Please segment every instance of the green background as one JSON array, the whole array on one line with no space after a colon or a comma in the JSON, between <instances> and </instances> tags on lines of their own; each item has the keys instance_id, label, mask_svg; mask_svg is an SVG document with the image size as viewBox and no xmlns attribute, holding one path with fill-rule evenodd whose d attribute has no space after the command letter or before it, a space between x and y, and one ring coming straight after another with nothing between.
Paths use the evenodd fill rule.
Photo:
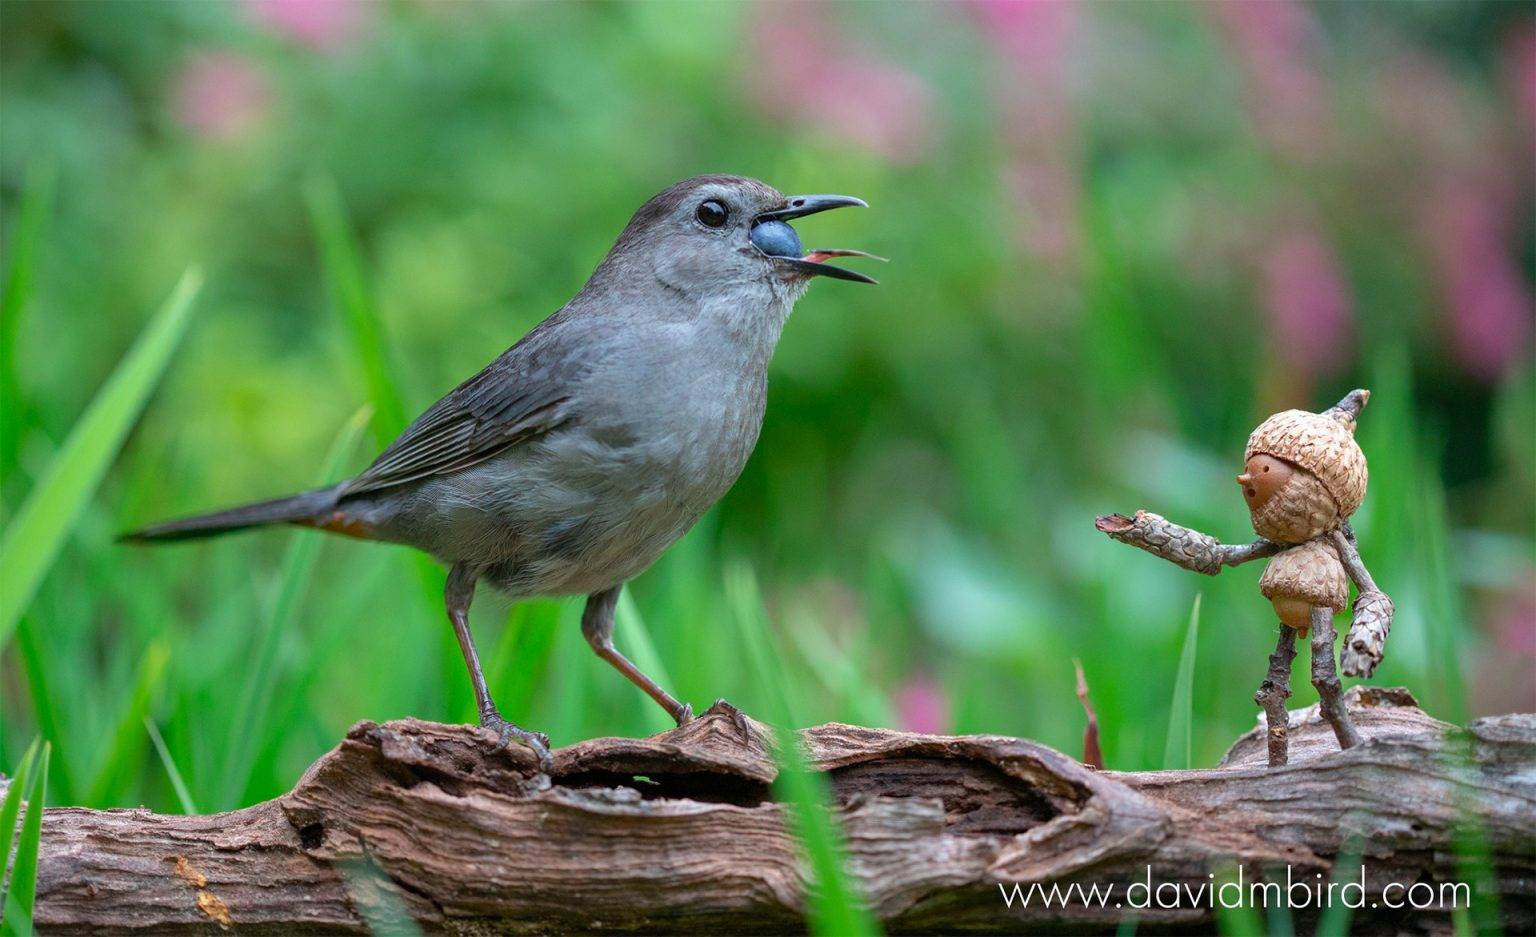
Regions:
<instances>
[{"instance_id":1,"label":"green background","mask_svg":"<svg viewBox=\"0 0 1536 937\"><path fill-rule=\"evenodd\" d=\"M1536 40L1525 4L1030 5L464 4L402 3L6 3L0 9L0 174L7 269L18 269L18 208L29 191L46 205L25 302L6 308L4 512L11 519L83 410L187 265L200 264L208 281L165 377L0 656L0 764L11 765L35 733L55 743L50 803L214 810L275 796L358 719L472 719L472 696L440 604L441 571L404 550L282 530L153 550L113 544L130 526L310 486L359 405L372 401L374 421L340 461L358 471L397 425L487 362L576 292L637 205L668 184L703 171L754 175L787 192L849 192L873 206L800 221L806 244L863 248L891 258L878 287L818 281L791 318L773 365L767 422L748 470L722 504L632 587L616 641L635 657L651 642L671 688L698 709L723 696L751 711L762 703L721 588L726 570L746 563L758 580L796 719L1024 735L1079 754L1083 724L1071 662L1082 660L1112 769L1162 767L1168 734L1190 731L1193 763L1207 766L1253 721L1274 622L1252 566L1206 580L1109 541L1092 530L1094 514L1145 507L1233 542L1252 535L1234 476L1248 430L1275 409L1325 407L1355 385L1375 392L1359 426L1373 481L1357 525L1366 562L1400 609L1376 683L1408 686L1443 719L1536 707L1536 595L1531 186ZM658 732L667 720L583 644L577 599L508 606L483 589L472 620L505 715L564 744L590 735ZM1171 702L1195 595L1203 596L1189 716ZM1315 702L1302 655L1292 705Z\"/></svg>"}]
</instances>

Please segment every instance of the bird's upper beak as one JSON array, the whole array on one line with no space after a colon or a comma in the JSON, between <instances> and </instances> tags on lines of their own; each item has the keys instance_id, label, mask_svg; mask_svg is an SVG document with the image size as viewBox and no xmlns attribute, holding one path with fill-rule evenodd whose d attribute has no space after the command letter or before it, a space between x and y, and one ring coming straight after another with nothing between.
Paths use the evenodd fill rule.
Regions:
<instances>
[{"instance_id":1,"label":"bird's upper beak","mask_svg":"<svg viewBox=\"0 0 1536 937\"><path fill-rule=\"evenodd\" d=\"M824 195L807 195L787 197L783 207L771 210L758 215L756 221L778 220L785 221L832 209L843 207L869 207L863 200L850 196L822 194Z\"/></svg>"},{"instance_id":2,"label":"bird's upper beak","mask_svg":"<svg viewBox=\"0 0 1536 937\"><path fill-rule=\"evenodd\" d=\"M861 257L884 261L884 259L865 252L848 249L813 249L801 257L770 255L781 267L811 276L825 276L857 282L876 284L876 280L863 274L824 263L830 257ZM788 196L782 206L759 214L754 220L754 225L766 221L786 221L832 209L846 207L868 207L864 201L855 197L842 195L821 194Z\"/></svg>"}]
</instances>

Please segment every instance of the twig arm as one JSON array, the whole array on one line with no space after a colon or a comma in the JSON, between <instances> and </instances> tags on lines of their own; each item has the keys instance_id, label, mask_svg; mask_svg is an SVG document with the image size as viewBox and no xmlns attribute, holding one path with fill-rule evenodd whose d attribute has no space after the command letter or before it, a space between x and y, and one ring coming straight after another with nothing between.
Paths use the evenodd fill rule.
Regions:
<instances>
[{"instance_id":1,"label":"twig arm","mask_svg":"<svg viewBox=\"0 0 1536 937\"><path fill-rule=\"evenodd\" d=\"M1391 626L1395 609L1391 599L1379 589L1360 556L1352 530L1347 525L1332 534L1332 541L1348 574L1359 591L1353 606L1352 624L1341 652L1341 665L1345 675L1355 677L1370 677L1383 658L1385 642Z\"/></svg>"},{"instance_id":2,"label":"twig arm","mask_svg":"<svg viewBox=\"0 0 1536 937\"><path fill-rule=\"evenodd\" d=\"M1152 512L1137 511L1133 518L1118 514L1098 516L1095 527L1117 541L1137 547L1186 569L1208 575L1215 575L1225 566L1235 566L1254 560L1273 556L1284 548L1264 538L1244 545L1224 545L1214 537L1173 523Z\"/></svg>"}]
</instances>

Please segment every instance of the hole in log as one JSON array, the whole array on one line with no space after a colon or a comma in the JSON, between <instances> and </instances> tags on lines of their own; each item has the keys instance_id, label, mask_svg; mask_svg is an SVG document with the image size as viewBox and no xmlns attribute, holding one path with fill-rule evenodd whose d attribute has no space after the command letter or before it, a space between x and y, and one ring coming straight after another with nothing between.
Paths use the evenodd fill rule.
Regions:
<instances>
[{"instance_id":1,"label":"hole in log","mask_svg":"<svg viewBox=\"0 0 1536 937\"><path fill-rule=\"evenodd\" d=\"M727 774L704 772L665 773L652 770L640 775L600 770L591 770L557 777L554 782L561 787L577 789L625 787L637 791L644 800L685 799L710 803L722 803L745 807L755 807L771 800L768 785Z\"/></svg>"},{"instance_id":2,"label":"hole in log","mask_svg":"<svg viewBox=\"0 0 1536 937\"><path fill-rule=\"evenodd\" d=\"M942 800L952 832L983 834L1016 834L1051 820L1062 812L1049 798L1025 783L984 762L959 759L908 757L884 759L854 764L830 772L834 791L840 805L865 797L916 797Z\"/></svg>"},{"instance_id":3,"label":"hole in log","mask_svg":"<svg viewBox=\"0 0 1536 937\"><path fill-rule=\"evenodd\" d=\"M311 850L319 848L324 842L324 827L320 822L314 822L301 827L298 832L302 849Z\"/></svg>"}]
</instances>

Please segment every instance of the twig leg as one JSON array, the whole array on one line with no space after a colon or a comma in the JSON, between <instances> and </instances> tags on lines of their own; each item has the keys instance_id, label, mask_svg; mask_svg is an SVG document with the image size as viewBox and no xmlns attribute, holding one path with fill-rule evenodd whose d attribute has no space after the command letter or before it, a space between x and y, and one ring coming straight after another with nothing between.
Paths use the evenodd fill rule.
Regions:
<instances>
[{"instance_id":1,"label":"twig leg","mask_svg":"<svg viewBox=\"0 0 1536 937\"><path fill-rule=\"evenodd\" d=\"M1331 608L1313 607L1311 614L1312 681L1320 696L1320 712L1333 728L1341 748L1349 748L1359 744L1360 738L1342 700L1342 686L1338 675L1334 658L1334 643L1335 635Z\"/></svg>"},{"instance_id":2,"label":"twig leg","mask_svg":"<svg viewBox=\"0 0 1536 937\"><path fill-rule=\"evenodd\" d=\"M1268 672L1254 698L1265 714L1268 731L1267 742L1269 765L1273 767L1286 765L1288 756L1288 714L1285 701L1291 696L1289 685L1292 662L1296 653L1295 647L1296 631L1284 624L1280 624L1276 650L1270 655Z\"/></svg>"},{"instance_id":3,"label":"twig leg","mask_svg":"<svg viewBox=\"0 0 1536 937\"><path fill-rule=\"evenodd\" d=\"M664 708L680 726L694 719L691 706L676 699L619 652L613 645L612 638L616 606L623 585L589 595L582 617L582 628L584 636L596 654L607 662Z\"/></svg>"},{"instance_id":4,"label":"twig leg","mask_svg":"<svg viewBox=\"0 0 1536 937\"><path fill-rule=\"evenodd\" d=\"M451 568L445 587L445 605L468 670L475 693L480 725L498 733L497 749L504 748L513 738L531 750L546 773L553 765L547 736L518 727L501 716L490 695L468 622L468 614L479 570L469 564L458 563Z\"/></svg>"}]
</instances>

